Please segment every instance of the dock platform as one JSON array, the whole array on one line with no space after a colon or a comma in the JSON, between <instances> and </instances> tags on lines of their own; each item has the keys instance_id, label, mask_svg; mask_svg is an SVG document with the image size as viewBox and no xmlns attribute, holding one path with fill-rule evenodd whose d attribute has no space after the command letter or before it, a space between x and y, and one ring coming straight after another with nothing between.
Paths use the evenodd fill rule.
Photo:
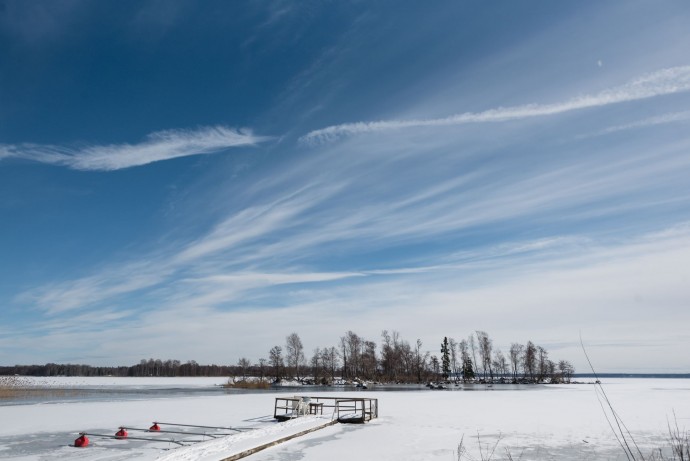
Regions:
<instances>
[{"instance_id":1,"label":"dock platform","mask_svg":"<svg viewBox=\"0 0 690 461\"><path fill-rule=\"evenodd\" d=\"M333 420L342 423L364 423L378 417L378 398L362 398L298 396L292 397L275 397L274 418L280 421L287 421L305 415L323 415L325 409L327 415L330 409Z\"/></svg>"}]
</instances>

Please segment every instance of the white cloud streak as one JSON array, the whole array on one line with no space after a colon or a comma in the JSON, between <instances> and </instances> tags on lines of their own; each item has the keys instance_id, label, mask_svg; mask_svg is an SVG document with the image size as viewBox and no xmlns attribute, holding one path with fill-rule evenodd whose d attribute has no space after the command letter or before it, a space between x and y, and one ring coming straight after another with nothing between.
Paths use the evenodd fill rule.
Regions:
<instances>
[{"instance_id":1,"label":"white cloud streak","mask_svg":"<svg viewBox=\"0 0 690 461\"><path fill-rule=\"evenodd\" d=\"M111 299L153 286L164 281L171 273L171 267L148 261L128 264L119 267L109 268L100 273L75 280L52 284L19 295L17 300L23 302L32 302L49 314L57 314L63 312L90 307L98 304L107 299Z\"/></svg>"},{"instance_id":2,"label":"white cloud streak","mask_svg":"<svg viewBox=\"0 0 690 461\"><path fill-rule=\"evenodd\" d=\"M338 190L338 186L330 185L318 190L319 194L311 193L304 189L266 204L246 208L220 222L204 236L168 253L164 256L152 255L136 262L103 268L99 273L75 280L52 284L23 293L16 298L21 302L32 302L48 314L54 314L94 306L126 294L141 291L169 283L174 277L186 280L185 287L196 287L203 291L218 284L209 283L215 275L221 274L225 281L233 281L223 292L223 296L207 297L191 288L197 299L213 305L234 299L240 294L250 289L277 284L319 282L354 276L356 274L324 273L320 275L312 273L303 274L297 269L291 269L290 274L247 272L233 278L227 274L231 269L261 262L262 253L257 255L256 241L263 239L281 229L288 229L301 221L310 208Z\"/></svg>"},{"instance_id":3,"label":"white cloud streak","mask_svg":"<svg viewBox=\"0 0 690 461\"><path fill-rule=\"evenodd\" d=\"M571 111L639 100L682 92L690 90L690 66L681 66L660 70L643 76L620 86L607 89L595 94L576 97L562 102L550 104L531 104L509 107L501 107L480 112L468 112L437 119L389 120L369 122L359 122L336 125L312 131L301 137L300 142L310 145L333 141L343 136L410 128L454 126L471 123L492 123L565 113Z\"/></svg>"},{"instance_id":4,"label":"white cloud streak","mask_svg":"<svg viewBox=\"0 0 690 461\"><path fill-rule=\"evenodd\" d=\"M234 247L239 248L242 244L270 234L279 228L285 231L301 223L306 213L316 205L338 192L340 186L333 184L322 186L305 186L292 193L278 197L269 203L248 207L219 223L210 233L191 243L175 257L175 263L181 263L188 262L209 255L215 254Z\"/></svg>"},{"instance_id":5,"label":"white cloud streak","mask_svg":"<svg viewBox=\"0 0 690 461\"><path fill-rule=\"evenodd\" d=\"M238 273L223 275L215 275L192 281L194 282L206 282L212 284L254 283L275 285L333 281L353 277L360 277L364 274L352 272L335 272L331 273Z\"/></svg>"},{"instance_id":6,"label":"white cloud streak","mask_svg":"<svg viewBox=\"0 0 690 461\"><path fill-rule=\"evenodd\" d=\"M90 171L110 171L144 165L155 162L181 157L216 153L232 147L254 145L269 138L254 135L248 130L238 130L222 126L204 127L194 130L166 130L149 134L143 142L136 144L117 144L74 147L34 144L18 144L0 145L0 159L13 157L62 166L77 170Z\"/></svg>"},{"instance_id":7,"label":"white cloud streak","mask_svg":"<svg viewBox=\"0 0 690 461\"><path fill-rule=\"evenodd\" d=\"M674 113L664 114L659 116L651 117L636 122L620 125L612 126L601 131L596 134L607 134L617 132L649 127L673 123L686 121L690 120L690 111L683 111Z\"/></svg>"}]
</instances>

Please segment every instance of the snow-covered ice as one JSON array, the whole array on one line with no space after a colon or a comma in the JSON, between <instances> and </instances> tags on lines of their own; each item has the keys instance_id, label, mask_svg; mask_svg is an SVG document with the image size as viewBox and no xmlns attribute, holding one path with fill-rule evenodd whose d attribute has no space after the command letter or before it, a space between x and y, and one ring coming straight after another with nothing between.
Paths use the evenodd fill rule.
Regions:
<instances>
[{"instance_id":1,"label":"snow-covered ice","mask_svg":"<svg viewBox=\"0 0 690 461\"><path fill-rule=\"evenodd\" d=\"M626 459L610 430L592 384L573 384L553 386L530 386L526 389L474 386L475 390L421 391L361 391L356 395L379 398L379 419L363 425L337 425L328 427L253 455L251 460L318 460L341 461L354 459L373 460L454 460L461 440L472 455L479 460L478 443L485 449L499 440L495 458L501 459L507 448L516 460L522 452L522 459L565 460L601 459L616 460ZM209 461L220 459L238 449L321 423L317 418L301 418L284 424L271 421L274 398L287 394L272 392L241 394L219 392L213 395L187 395L146 400L70 401L51 403L0 406L0 458L20 460L74 459L95 460L164 459L170 461L201 459ZM609 398L645 454L666 442L668 420L676 417L681 429L690 427L690 379L608 379L603 382ZM100 439L92 439L92 446L81 450L69 446L81 431L113 435L119 426L148 427L154 420L189 424L256 427L255 431L180 448L173 444ZM51 386L151 386L155 387L212 386L224 383L224 379L187 378L176 382L161 378L111 378L107 379L75 378ZM299 395L354 396L350 391L299 389Z\"/></svg>"}]
</instances>

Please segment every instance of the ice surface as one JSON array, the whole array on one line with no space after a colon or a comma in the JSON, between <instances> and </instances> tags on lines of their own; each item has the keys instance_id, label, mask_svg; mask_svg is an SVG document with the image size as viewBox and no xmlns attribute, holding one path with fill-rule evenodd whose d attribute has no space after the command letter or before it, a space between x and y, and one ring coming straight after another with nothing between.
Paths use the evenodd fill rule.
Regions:
<instances>
[{"instance_id":1,"label":"ice surface","mask_svg":"<svg viewBox=\"0 0 690 461\"><path fill-rule=\"evenodd\" d=\"M334 425L253 455L250 460L315 460L342 461L354 459L371 460L456 460L455 452L461 439L472 456L479 459L478 444L485 450L500 438L495 458L503 459L508 448L515 459L523 452L522 460L548 460L625 459L607 423L592 384L552 386L533 386L526 390L500 390L501 386L470 392L462 390L401 392L362 391L358 395L378 398L380 418L364 425ZM0 406L0 458L22 460L74 459L95 460L166 459L170 461L198 459L214 460L239 447L277 437L279 432L288 433L317 423L313 418L292 420L284 427L272 421L273 402L277 392L250 394L225 394L140 400L89 401ZM667 421L675 414L682 429L690 427L690 379L608 379L603 383L611 401L645 454L664 444L667 437ZM213 440L186 448L175 448L174 444L92 439L92 446L81 450L70 446L79 431L113 434L119 426L148 427L154 420L189 424L257 427L253 442L245 435ZM95 383L92 379L80 378L79 385L127 386L142 385L138 379L112 378ZM226 381L188 378L189 382L174 385L209 386ZM161 378L147 378L147 385L166 387L172 382ZM333 387L321 395L352 397L352 393L344 393ZM313 388L299 394L318 395Z\"/></svg>"}]
</instances>

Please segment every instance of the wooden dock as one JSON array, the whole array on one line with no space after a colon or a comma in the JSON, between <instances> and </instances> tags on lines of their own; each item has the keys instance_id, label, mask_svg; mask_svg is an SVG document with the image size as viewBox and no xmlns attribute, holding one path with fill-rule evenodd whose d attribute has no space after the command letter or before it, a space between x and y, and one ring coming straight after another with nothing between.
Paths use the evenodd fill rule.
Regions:
<instances>
[{"instance_id":1,"label":"wooden dock","mask_svg":"<svg viewBox=\"0 0 690 461\"><path fill-rule=\"evenodd\" d=\"M205 441L202 443L181 447L172 451L169 456L164 456L159 459L197 459L202 458L215 461L236 461L266 449L320 430L331 427L339 423L365 423L378 417L378 400L370 398L344 397L317 397L296 396L292 397L276 397L274 405L274 418L287 422L280 424L268 424L263 430L249 431L244 434L239 433Z\"/></svg>"},{"instance_id":2,"label":"wooden dock","mask_svg":"<svg viewBox=\"0 0 690 461\"><path fill-rule=\"evenodd\" d=\"M285 442L336 424L338 420L330 420L319 426L310 428L281 438L270 442L268 442L232 455L219 461L235 461L246 457L268 448L272 447Z\"/></svg>"},{"instance_id":3,"label":"wooden dock","mask_svg":"<svg viewBox=\"0 0 690 461\"><path fill-rule=\"evenodd\" d=\"M343 423L364 423L378 417L378 399L372 398L358 398L296 396L292 397L276 397L274 408L274 418L280 421L285 421L309 414L316 415L324 415L324 410L332 412L332 420Z\"/></svg>"}]
</instances>

